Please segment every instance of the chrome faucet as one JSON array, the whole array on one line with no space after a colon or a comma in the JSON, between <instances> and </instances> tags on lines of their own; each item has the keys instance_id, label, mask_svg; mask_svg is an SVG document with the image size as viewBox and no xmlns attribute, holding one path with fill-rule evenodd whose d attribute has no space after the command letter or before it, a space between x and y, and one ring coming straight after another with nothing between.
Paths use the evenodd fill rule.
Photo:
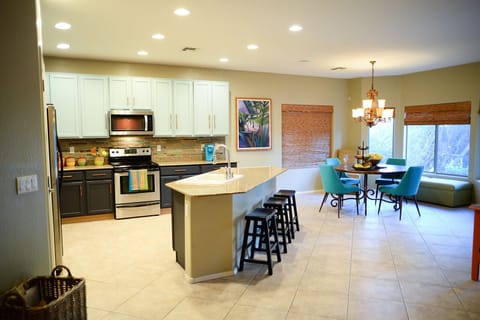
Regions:
<instances>
[{"instance_id":1,"label":"chrome faucet","mask_svg":"<svg viewBox=\"0 0 480 320\"><path fill-rule=\"evenodd\" d=\"M219 148L223 147L225 150L227 164L226 171L226 179L232 179L233 177L233 173L231 168L230 153L229 149L228 149L227 145L223 144L215 144L214 155L215 155L217 148Z\"/></svg>"}]
</instances>

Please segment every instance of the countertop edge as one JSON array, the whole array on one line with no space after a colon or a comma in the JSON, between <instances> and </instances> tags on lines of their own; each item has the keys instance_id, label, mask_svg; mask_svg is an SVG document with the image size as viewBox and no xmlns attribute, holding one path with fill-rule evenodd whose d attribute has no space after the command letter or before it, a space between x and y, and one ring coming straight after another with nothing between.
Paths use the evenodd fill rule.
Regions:
<instances>
[{"instance_id":1,"label":"countertop edge","mask_svg":"<svg viewBox=\"0 0 480 320\"><path fill-rule=\"evenodd\" d=\"M283 168L267 166L263 167L247 167L235 168L234 173L243 174L249 173L246 171L261 170L275 170L275 172L270 174L266 177L253 179L253 183L247 183L238 179L221 185L199 184L184 184L179 180L168 183L165 185L173 190L188 196L195 197L203 197L221 195L247 193L258 186L274 178L287 171L289 169ZM237 186L241 182L245 184L241 186Z\"/></svg>"}]
</instances>

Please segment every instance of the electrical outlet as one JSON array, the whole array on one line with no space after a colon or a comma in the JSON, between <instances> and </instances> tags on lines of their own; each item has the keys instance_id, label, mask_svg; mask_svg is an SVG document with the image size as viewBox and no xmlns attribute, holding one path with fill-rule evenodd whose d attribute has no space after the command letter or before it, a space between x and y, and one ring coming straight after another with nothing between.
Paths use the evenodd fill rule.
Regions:
<instances>
[{"instance_id":1,"label":"electrical outlet","mask_svg":"<svg viewBox=\"0 0 480 320\"><path fill-rule=\"evenodd\" d=\"M72 153L76 152L75 151L75 150L74 146L70 146L69 148L69 152Z\"/></svg>"},{"instance_id":2,"label":"electrical outlet","mask_svg":"<svg viewBox=\"0 0 480 320\"><path fill-rule=\"evenodd\" d=\"M156 148L157 152L161 152L162 148L162 146L161 145L157 145Z\"/></svg>"},{"instance_id":3,"label":"electrical outlet","mask_svg":"<svg viewBox=\"0 0 480 320\"><path fill-rule=\"evenodd\" d=\"M201 144L201 151L204 151L205 149L205 144Z\"/></svg>"},{"instance_id":4,"label":"electrical outlet","mask_svg":"<svg viewBox=\"0 0 480 320\"><path fill-rule=\"evenodd\" d=\"M26 193L38 191L38 186L37 175L35 174L36 175L23 176L17 177L17 194L21 194Z\"/></svg>"}]
</instances>

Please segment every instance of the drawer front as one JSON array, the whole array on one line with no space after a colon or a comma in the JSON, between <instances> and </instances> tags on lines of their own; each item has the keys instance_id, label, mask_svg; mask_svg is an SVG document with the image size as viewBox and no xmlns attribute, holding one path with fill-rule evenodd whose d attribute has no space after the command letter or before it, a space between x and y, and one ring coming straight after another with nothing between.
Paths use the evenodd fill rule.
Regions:
<instances>
[{"instance_id":1,"label":"drawer front","mask_svg":"<svg viewBox=\"0 0 480 320\"><path fill-rule=\"evenodd\" d=\"M107 179L112 179L113 175L112 170L89 170L87 171L86 172L86 179L89 180L99 180L99 179L103 180Z\"/></svg>"},{"instance_id":2,"label":"drawer front","mask_svg":"<svg viewBox=\"0 0 480 320\"><path fill-rule=\"evenodd\" d=\"M62 180L63 182L74 181L79 181L83 180L84 175L82 171L64 171L63 173Z\"/></svg>"},{"instance_id":3,"label":"drawer front","mask_svg":"<svg viewBox=\"0 0 480 320\"><path fill-rule=\"evenodd\" d=\"M188 166L166 166L160 167L160 172L162 176L173 175L190 175L199 174L200 172L200 166L196 165L190 165Z\"/></svg>"}]
</instances>

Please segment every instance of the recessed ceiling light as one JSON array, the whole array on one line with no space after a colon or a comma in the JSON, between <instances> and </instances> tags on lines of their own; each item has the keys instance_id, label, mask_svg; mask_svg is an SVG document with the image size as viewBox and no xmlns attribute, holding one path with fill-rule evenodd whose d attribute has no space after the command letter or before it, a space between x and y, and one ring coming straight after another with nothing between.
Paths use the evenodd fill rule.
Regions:
<instances>
[{"instance_id":1,"label":"recessed ceiling light","mask_svg":"<svg viewBox=\"0 0 480 320\"><path fill-rule=\"evenodd\" d=\"M298 25L295 24L291 26L290 25L289 30L293 32L297 32L303 30L303 27L299 25Z\"/></svg>"},{"instance_id":2,"label":"recessed ceiling light","mask_svg":"<svg viewBox=\"0 0 480 320\"><path fill-rule=\"evenodd\" d=\"M160 40L165 38L166 37L162 34L156 33L158 34L153 34L152 37L153 39Z\"/></svg>"},{"instance_id":3,"label":"recessed ceiling light","mask_svg":"<svg viewBox=\"0 0 480 320\"><path fill-rule=\"evenodd\" d=\"M70 48L70 45L66 43L60 43L55 46L59 49L65 50Z\"/></svg>"},{"instance_id":4,"label":"recessed ceiling light","mask_svg":"<svg viewBox=\"0 0 480 320\"><path fill-rule=\"evenodd\" d=\"M259 48L258 45L254 44L249 44L247 47L247 49L251 50L255 50Z\"/></svg>"},{"instance_id":5,"label":"recessed ceiling light","mask_svg":"<svg viewBox=\"0 0 480 320\"><path fill-rule=\"evenodd\" d=\"M148 52L144 50L141 50L137 52L137 55L144 56L148 55Z\"/></svg>"},{"instance_id":6,"label":"recessed ceiling light","mask_svg":"<svg viewBox=\"0 0 480 320\"><path fill-rule=\"evenodd\" d=\"M220 62L225 63L229 61L229 59L225 57L223 57L219 59Z\"/></svg>"},{"instance_id":7,"label":"recessed ceiling light","mask_svg":"<svg viewBox=\"0 0 480 320\"><path fill-rule=\"evenodd\" d=\"M174 13L175 14L179 16L186 16L190 14L190 11L188 9L184 8L179 8L175 10Z\"/></svg>"},{"instance_id":8,"label":"recessed ceiling light","mask_svg":"<svg viewBox=\"0 0 480 320\"><path fill-rule=\"evenodd\" d=\"M70 24L66 22L59 22L55 24L55 28L57 29L64 30L69 30L71 28L71 24Z\"/></svg>"}]
</instances>

